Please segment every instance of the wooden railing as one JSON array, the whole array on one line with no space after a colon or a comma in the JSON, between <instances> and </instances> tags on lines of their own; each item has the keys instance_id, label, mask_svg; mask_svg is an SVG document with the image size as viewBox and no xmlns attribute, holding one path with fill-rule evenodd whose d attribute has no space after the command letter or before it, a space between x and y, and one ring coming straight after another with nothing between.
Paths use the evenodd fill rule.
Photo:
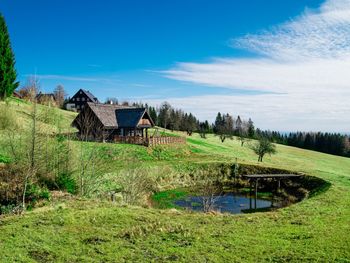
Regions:
<instances>
[{"instance_id":1,"label":"wooden railing","mask_svg":"<svg viewBox=\"0 0 350 263\"><path fill-rule=\"evenodd\" d=\"M186 142L186 138L184 137L173 137L169 136L165 137L162 136L158 137L153 137L145 138L138 136L115 136L114 138L114 142L119 143L135 144L139 145L152 146L158 145L175 144L185 144Z\"/></svg>"},{"instance_id":2,"label":"wooden railing","mask_svg":"<svg viewBox=\"0 0 350 263\"><path fill-rule=\"evenodd\" d=\"M185 144L186 142L186 138L184 137L174 137L168 136L166 137L154 137L146 138L148 143L147 142L147 146L163 145L168 144Z\"/></svg>"}]
</instances>

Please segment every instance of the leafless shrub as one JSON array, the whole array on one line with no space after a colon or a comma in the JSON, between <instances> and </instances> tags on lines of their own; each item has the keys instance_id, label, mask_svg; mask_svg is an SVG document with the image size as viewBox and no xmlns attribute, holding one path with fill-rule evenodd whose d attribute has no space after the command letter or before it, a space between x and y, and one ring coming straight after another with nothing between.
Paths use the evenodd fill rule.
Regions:
<instances>
[{"instance_id":1,"label":"leafless shrub","mask_svg":"<svg viewBox=\"0 0 350 263\"><path fill-rule=\"evenodd\" d=\"M215 173L209 168L205 169L199 170L197 175L192 178L192 187L201 198L203 209L204 212L208 212L215 211L217 201L220 197L222 188L220 183L222 178L216 173Z\"/></svg>"},{"instance_id":2,"label":"leafless shrub","mask_svg":"<svg viewBox=\"0 0 350 263\"><path fill-rule=\"evenodd\" d=\"M38 79L34 76L29 76L31 77L28 77L25 84L19 91L19 92L22 97L23 98L29 101L30 101L34 102L37 95L39 91L40 87Z\"/></svg>"},{"instance_id":3,"label":"leafless shrub","mask_svg":"<svg viewBox=\"0 0 350 263\"><path fill-rule=\"evenodd\" d=\"M29 185L35 184L40 180L45 180L49 179L54 182L55 177L69 168L64 162L70 159L68 155L70 154L66 142L59 140L55 137L49 135L47 130L39 121L39 115L36 102L34 100L31 111L28 113L29 117L29 126L21 126L17 125L15 116L11 113L11 109L2 107L0 109L0 115L2 119L6 118L7 121L1 123L2 134L6 135L6 140L1 140L1 146L4 150L10 159L11 163L7 168L8 173L6 177L1 176L0 181L3 187L1 191L5 191L5 195L14 194L16 198L12 197L12 201L19 205L20 199L24 211L26 208L27 190Z\"/></svg>"},{"instance_id":4,"label":"leafless shrub","mask_svg":"<svg viewBox=\"0 0 350 263\"><path fill-rule=\"evenodd\" d=\"M150 175L146 170L138 169L129 170L127 171L121 172L115 177L115 182L118 186L123 198L123 202L127 204L134 205L144 205L147 199L152 192L158 191L158 186L155 177Z\"/></svg>"}]
</instances>

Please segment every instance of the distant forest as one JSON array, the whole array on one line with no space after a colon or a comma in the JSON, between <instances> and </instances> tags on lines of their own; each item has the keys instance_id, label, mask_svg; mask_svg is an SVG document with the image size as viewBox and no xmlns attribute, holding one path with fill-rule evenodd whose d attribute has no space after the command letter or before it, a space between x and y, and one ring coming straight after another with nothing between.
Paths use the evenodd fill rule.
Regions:
<instances>
[{"instance_id":1,"label":"distant forest","mask_svg":"<svg viewBox=\"0 0 350 263\"><path fill-rule=\"evenodd\" d=\"M350 157L350 139L348 135L344 135L337 133L308 132L292 132L288 134L282 134L278 132L274 131L261 131L260 129L256 129L256 136L260 136L268 138L273 142L290 146L322 152L331 154L336 155Z\"/></svg>"},{"instance_id":2,"label":"distant forest","mask_svg":"<svg viewBox=\"0 0 350 263\"><path fill-rule=\"evenodd\" d=\"M275 143L306 149L317 151L340 156L350 157L350 136L337 133L307 132L293 132L286 134L274 131L264 131L258 128L255 128L252 120L243 120L239 115L235 118L231 115L227 113L218 113L214 123L210 123L207 121L201 122L191 113L187 113L180 109L174 109L169 103L165 102L159 107L155 107L140 103L134 103L131 105L147 108L152 118L155 122L157 126L172 130L186 131L190 135L194 132L199 132L202 138L206 138L206 134L214 134L220 137L222 142L228 138L230 139L237 135L243 143L243 138L250 139L257 139L262 137L266 138Z\"/></svg>"}]
</instances>

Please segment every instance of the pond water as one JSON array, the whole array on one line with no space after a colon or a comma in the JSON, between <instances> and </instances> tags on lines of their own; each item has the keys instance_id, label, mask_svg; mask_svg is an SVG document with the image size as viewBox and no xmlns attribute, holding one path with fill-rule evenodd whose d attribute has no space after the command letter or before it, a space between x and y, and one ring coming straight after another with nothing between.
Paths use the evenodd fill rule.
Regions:
<instances>
[{"instance_id":1,"label":"pond water","mask_svg":"<svg viewBox=\"0 0 350 263\"><path fill-rule=\"evenodd\" d=\"M213 210L223 213L227 213L238 214L248 212L253 212L256 210L267 210L273 207L280 207L280 203L274 202L273 205L271 200L259 198L256 201L256 208L255 205L255 201L254 197L251 198L247 196L237 193L232 192L230 193L226 193L222 195L216 196L214 201ZM180 199L173 201L173 205L180 207L190 210L194 211L203 212L203 197L199 196L187 196L182 199Z\"/></svg>"}]
</instances>

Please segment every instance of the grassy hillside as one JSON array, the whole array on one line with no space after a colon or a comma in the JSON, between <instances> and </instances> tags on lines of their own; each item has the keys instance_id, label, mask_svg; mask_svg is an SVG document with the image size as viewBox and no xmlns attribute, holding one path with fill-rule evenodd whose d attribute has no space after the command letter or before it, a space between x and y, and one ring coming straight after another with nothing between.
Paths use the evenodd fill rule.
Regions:
<instances>
[{"instance_id":1,"label":"grassy hillside","mask_svg":"<svg viewBox=\"0 0 350 263\"><path fill-rule=\"evenodd\" d=\"M247 147L241 147L237 140L229 140L222 144L218 138L213 136L203 139L195 134L187 139L188 147L168 147L160 160L153 155L152 150L144 147L131 145L99 144L99 147L108 147L117 158L112 158L107 161L113 163L112 170L127 169L136 165L159 168L165 175L175 167L183 167L193 163L232 162L237 158L239 162L302 172L327 180L332 185L327 191L294 205L274 212L239 215L221 215L203 214L172 210L159 210L150 208L119 206L111 203L88 199L55 200L48 206L29 212L22 216L13 216L0 219L0 262L168 262L172 261L183 262L261 262L265 261L280 262L318 261L323 262L350 262L350 180L350 159L285 146L277 145L277 155L265 158L263 164L258 164L256 155ZM29 105L20 102L16 114L25 121ZM67 126L74 117L74 113L60 111Z\"/></svg>"}]
</instances>

